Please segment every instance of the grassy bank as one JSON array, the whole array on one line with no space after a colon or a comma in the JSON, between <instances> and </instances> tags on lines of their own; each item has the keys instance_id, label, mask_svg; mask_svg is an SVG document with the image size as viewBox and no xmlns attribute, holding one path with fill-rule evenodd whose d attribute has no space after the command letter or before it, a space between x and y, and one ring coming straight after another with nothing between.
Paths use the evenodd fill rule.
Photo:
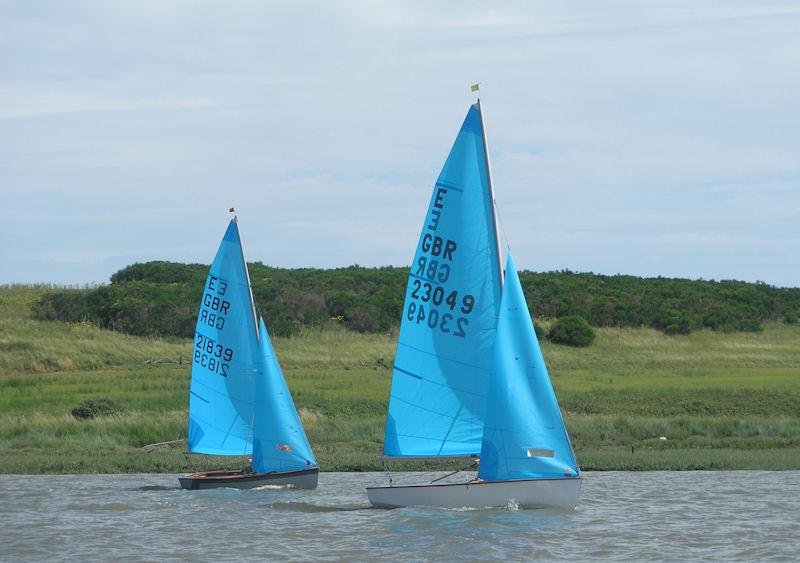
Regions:
<instances>
[{"instance_id":1,"label":"grassy bank","mask_svg":"<svg viewBox=\"0 0 800 563\"><path fill-rule=\"evenodd\" d=\"M599 329L595 345L581 350L544 344L543 350L580 465L585 469L800 469L800 325L772 324L761 333L701 333L671 337L649 329ZM26 307L38 289L21 287L0 289L0 473L175 472L240 466L243 460L184 455L185 442L151 450L142 449L149 444L185 439L190 368L187 364L145 363L150 360L189 358L191 341L131 337L99 329L87 323L66 324L31 321ZM377 470L383 436L396 334L361 335L341 330L311 330L298 337L274 339L274 344L317 459L324 470ZM122 414L78 422L69 413L82 399L110 397L125 409Z\"/></svg>"}]
</instances>

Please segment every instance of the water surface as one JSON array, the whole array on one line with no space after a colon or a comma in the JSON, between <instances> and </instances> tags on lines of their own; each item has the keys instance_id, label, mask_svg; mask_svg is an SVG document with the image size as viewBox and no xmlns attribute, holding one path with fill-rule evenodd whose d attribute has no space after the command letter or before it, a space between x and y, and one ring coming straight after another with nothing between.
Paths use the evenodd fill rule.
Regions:
<instances>
[{"instance_id":1,"label":"water surface","mask_svg":"<svg viewBox=\"0 0 800 563\"><path fill-rule=\"evenodd\" d=\"M728 471L720 472L587 472L576 511L498 509L465 511L424 508L380 509L369 506L363 486L386 484L384 473L320 473L319 488L312 491L279 489L187 491L179 488L176 474L30 476L0 475L0 560L13 561L126 559L131 560L358 560L575 560L691 560L796 561L800 548L800 472ZM410 478L409 474L395 474L396 479Z\"/></svg>"}]
</instances>

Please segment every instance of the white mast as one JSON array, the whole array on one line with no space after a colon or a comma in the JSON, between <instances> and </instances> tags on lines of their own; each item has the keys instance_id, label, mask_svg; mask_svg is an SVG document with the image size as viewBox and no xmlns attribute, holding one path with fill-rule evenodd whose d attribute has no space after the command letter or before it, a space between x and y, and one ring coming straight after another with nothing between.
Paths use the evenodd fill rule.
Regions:
<instances>
[{"instance_id":1,"label":"white mast","mask_svg":"<svg viewBox=\"0 0 800 563\"><path fill-rule=\"evenodd\" d=\"M246 260L244 254L243 245L241 241L241 238L238 227L238 218L235 214L233 220L237 230L237 235L239 239L239 244L247 282L255 330L257 343L260 338L260 327L254 300L250 278ZM230 211L234 211L232 207Z\"/></svg>"},{"instance_id":2,"label":"white mast","mask_svg":"<svg viewBox=\"0 0 800 563\"><path fill-rule=\"evenodd\" d=\"M480 118L481 130L483 141L489 187L489 192L492 208L493 234L497 252L497 265L501 287L504 283L504 273L502 261L501 249L498 230L497 210L490 164L488 147L483 116L481 107L480 98L478 98L476 104Z\"/></svg>"}]
</instances>

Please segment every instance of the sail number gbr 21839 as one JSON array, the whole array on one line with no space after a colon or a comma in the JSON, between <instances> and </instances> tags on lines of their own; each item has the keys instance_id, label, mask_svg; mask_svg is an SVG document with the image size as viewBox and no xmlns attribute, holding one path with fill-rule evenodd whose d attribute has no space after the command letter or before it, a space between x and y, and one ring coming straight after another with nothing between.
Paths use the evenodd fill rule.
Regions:
<instances>
[{"instance_id":1,"label":"sail number gbr 21839","mask_svg":"<svg viewBox=\"0 0 800 563\"><path fill-rule=\"evenodd\" d=\"M475 298L469 294L464 295L459 298L458 291L453 290L449 293L441 286L415 279L412 283L412 289L406 313L407 320L419 324L426 323L429 328L439 330L444 333L450 333L458 337L465 337L469 321L467 317L473 310L475 305Z\"/></svg>"},{"instance_id":2,"label":"sail number gbr 21839","mask_svg":"<svg viewBox=\"0 0 800 563\"><path fill-rule=\"evenodd\" d=\"M232 349L218 344L214 340L196 332L195 341L194 362L214 373L218 374L224 377L228 376L229 363L232 359L234 354Z\"/></svg>"}]
</instances>

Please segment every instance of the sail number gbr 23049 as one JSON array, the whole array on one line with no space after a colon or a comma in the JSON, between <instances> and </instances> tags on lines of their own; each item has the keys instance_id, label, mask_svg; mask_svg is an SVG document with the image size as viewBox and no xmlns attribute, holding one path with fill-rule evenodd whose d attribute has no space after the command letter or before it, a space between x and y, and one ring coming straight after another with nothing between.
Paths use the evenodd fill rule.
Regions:
<instances>
[{"instance_id":1,"label":"sail number gbr 23049","mask_svg":"<svg viewBox=\"0 0 800 563\"><path fill-rule=\"evenodd\" d=\"M227 377L227 373L230 366L228 362L232 360L234 353L232 349L218 344L214 340L196 332L195 341L194 362L214 373Z\"/></svg>"},{"instance_id":2,"label":"sail number gbr 23049","mask_svg":"<svg viewBox=\"0 0 800 563\"><path fill-rule=\"evenodd\" d=\"M449 333L459 337L465 337L469 322L468 315L473 311L475 304L474 296L467 294L460 297L455 290L448 292L441 286L414 279L406 313L407 320L419 324L425 323L431 329L437 329L444 333Z\"/></svg>"}]
</instances>

